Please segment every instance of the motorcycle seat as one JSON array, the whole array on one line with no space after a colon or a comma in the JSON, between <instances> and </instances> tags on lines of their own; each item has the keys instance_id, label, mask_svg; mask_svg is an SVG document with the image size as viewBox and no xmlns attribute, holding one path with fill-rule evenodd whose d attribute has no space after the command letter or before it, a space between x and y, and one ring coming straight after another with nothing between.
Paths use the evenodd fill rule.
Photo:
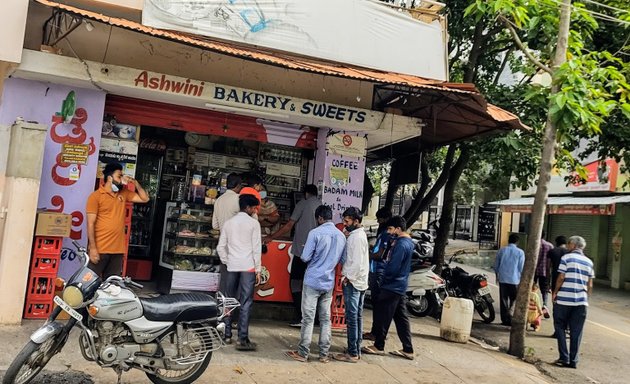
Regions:
<instances>
[{"instance_id":1,"label":"motorcycle seat","mask_svg":"<svg viewBox=\"0 0 630 384\"><path fill-rule=\"evenodd\" d=\"M153 298L144 298L140 299L142 304L145 318L151 321L192 321L215 318L218 316L217 305L217 301L212 296L202 293L177 293L175 294L164 295Z\"/></svg>"}]
</instances>

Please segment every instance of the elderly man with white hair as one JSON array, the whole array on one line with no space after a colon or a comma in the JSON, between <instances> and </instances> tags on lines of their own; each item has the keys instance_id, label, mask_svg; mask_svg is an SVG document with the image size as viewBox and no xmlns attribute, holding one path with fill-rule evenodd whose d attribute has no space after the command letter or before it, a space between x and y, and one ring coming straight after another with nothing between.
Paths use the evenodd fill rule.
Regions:
<instances>
[{"instance_id":1,"label":"elderly man with white hair","mask_svg":"<svg viewBox=\"0 0 630 384\"><path fill-rule=\"evenodd\" d=\"M585 239L577 235L569 238L567 249L570 251L562 257L558 270L558 278L553 292L554 308L554 327L558 343L559 357L555 364L564 367L577 368L579 349L583 329L587 314L588 298L592 292L594 274L593 263L589 258L585 256L583 251L586 246ZM566 333L567 328L570 332L570 348L567 352Z\"/></svg>"}]
</instances>

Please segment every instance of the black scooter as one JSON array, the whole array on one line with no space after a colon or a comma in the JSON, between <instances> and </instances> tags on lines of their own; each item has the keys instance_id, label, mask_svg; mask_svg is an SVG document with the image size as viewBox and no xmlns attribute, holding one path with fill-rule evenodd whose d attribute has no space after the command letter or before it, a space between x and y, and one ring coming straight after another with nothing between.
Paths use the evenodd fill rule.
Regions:
<instances>
[{"instance_id":1,"label":"black scooter","mask_svg":"<svg viewBox=\"0 0 630 384\"><path fill-rule=\"evenodd\" d=\"M492 303L494 302L488 284L487 276L483 274L475 274L471 275L458 266L453 268L450 265L455 256L452 256L446 264L445 262L440 276L446 281L446 290L450 296L469 299L473 301L474 307L485 323L492 323L495 318L495 310Z\"/></svg>"}]
</instances>

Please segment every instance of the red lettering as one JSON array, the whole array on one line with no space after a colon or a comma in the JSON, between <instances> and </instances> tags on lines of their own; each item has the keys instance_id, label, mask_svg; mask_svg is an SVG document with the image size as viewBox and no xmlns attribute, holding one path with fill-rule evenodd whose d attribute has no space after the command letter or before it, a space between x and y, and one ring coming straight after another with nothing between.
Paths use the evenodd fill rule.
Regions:
<instances>
[{"instance_id":1,"label":"red lettering","mask_svg":"<svg viewBox=\"0 0 630 384\"><path fill-rule=\"evenodd\" d=\"M53 209L49 208L50 211L62 213L63 211L65 203L64 202L63 197L59 196L60 195L56 195L51 198L51 202L52 206L57 208Z\"/></svg>"},{"instance_id":2,"label":"red lettering","mask_svg":"<svg viewBox=\"0 0 630 384\"><path fill-rule=\"evenodd\" d=\"M72 217L72 226L70 238L74 239L75 240L80 240L82 237L82 225L84 220L84 216L82 212L80 211L75 211L71 213ZM77 230L73 229L75 228L79 228Z\"/></svg>"},{"instance_id":3,"label":"red lettering","mask_svg":"<svg viewBox=\"0 0 630 384\"><path fill-rule=\"evenodd\" d=\"M139 75L135 80L135 86L137 86L141 83L143 87L147 88L148 75L147 71L142 71Z\"/></svg>"}]
</instances>

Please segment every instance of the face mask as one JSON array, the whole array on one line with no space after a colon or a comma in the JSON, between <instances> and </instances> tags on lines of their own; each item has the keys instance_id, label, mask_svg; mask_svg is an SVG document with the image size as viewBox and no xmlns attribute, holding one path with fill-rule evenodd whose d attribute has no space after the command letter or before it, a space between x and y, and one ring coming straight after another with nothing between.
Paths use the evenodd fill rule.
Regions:
<instances>
[{"instance_id":1,"label":"face mask","mask_svg":"<svg viewBox=\"0 0 630 384\"><path fill-rule=\"evenodd\" d=\"M351 232L355 230L356 228L357 230L357 226L353 225L349 225L351 226L345 226L345 228L347 232Z\"/></svg>"},{"instance_id":2,"label":"face mask","mask_svg":"<svg viewBox=\"0 0 630 384\"><path fill-rule=\"evenodd\" d=\"M121 183L116 182L112 182L112 191L114 192L118 192L123 188L123 184Z\"/></svg>"},{"instance_id":3,"label":"face mask","mask_svg":"<svg viewBox=\"0 0 630 384\"><path fill-rule=\"evenodd\" d=\"M267 198L267 192L265 191L261 191L259 192L261 199L263 199Z\"/></svg>"}]
</instances>

